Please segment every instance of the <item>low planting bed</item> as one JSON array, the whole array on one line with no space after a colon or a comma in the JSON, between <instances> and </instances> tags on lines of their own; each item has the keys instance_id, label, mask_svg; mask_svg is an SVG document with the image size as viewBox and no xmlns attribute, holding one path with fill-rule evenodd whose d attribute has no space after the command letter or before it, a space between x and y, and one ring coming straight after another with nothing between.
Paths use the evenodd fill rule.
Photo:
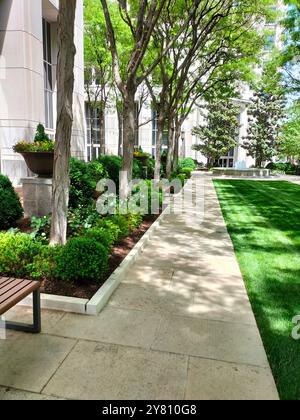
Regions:
<instances>
[{"instance_id":1,"label":"low planting bed","mask_svg":"<svg viewBox=\"0 0 300 420\"><path fill-rule=\"evenodd\" d=\"M41 292L46 294L79 298L84 299L91 299L94 295L126 257L152 225L158 216L145 216L139 226L132 230L130 232L127 237L120 239L111 247L110 254L108 258L108 264L107 268L103 273L98 280L94 278L90 278L83 280L60 281L59 278L52 277L42 279Z\"/></svg>"}]
</instances>

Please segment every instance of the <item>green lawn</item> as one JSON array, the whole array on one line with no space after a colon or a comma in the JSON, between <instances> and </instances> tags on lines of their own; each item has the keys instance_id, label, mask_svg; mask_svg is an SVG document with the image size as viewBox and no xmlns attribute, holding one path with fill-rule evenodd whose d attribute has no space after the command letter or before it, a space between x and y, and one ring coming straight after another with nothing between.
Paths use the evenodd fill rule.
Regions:
<instances>
[{"instance_id":1,"label":"green lawn","mask_svg":"<svg viewBox=\"0 0 300 420\"><path fill-rule=\"evenodd\" d=\"M224 216L233 242L259 328L261 333L281 398L286 399L300 400L300 341L293 340L291 336L293 327L292 321L293 317L300 314L300 186L282 181L275 181L214 180L214 184L219 198Z\"/></svg>"}]
</instances>

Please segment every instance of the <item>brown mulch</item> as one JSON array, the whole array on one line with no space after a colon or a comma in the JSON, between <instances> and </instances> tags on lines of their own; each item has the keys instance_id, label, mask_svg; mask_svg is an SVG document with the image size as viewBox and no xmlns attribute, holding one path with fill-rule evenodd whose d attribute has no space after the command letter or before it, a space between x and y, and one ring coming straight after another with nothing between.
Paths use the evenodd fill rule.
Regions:
<instances>
[{"instance_id":1,"label":"brown mulch","mask_svg":"<svg viewBox=\"0 0 300 420\"><path fill-rule=\"evenodd\" d=\"M41 291L42 293L87 299L91 299L92 297L121 263L137 243L143 236L159 216L148 216L143 222L141 226L133 232L126 238L114 246L109 261L109 270L107 276L101 283L97 282L80 283L68 283L56 280L45 280L42 284Z\"/></svg>"},{"instance_id":2,"label":"brown mulch","mask_svg":"<svg viewBox=\"0 0 300 420\"><path fill-rule=\"evenodd\" d=\"M24 218L19 220L15 223L15 227L19 229L22 233L30 233L32 232L31 225L31 219L29 218Z\"/></svg>"}]
</instances>

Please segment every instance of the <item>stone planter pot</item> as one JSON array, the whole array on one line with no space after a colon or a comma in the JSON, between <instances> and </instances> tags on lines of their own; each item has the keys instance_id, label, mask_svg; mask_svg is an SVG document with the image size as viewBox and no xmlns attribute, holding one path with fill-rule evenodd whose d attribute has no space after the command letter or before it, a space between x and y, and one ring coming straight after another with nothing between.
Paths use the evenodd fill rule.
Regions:
<instances>
[{"instance_id":1,"label":"stone planter pot","mask_svg":"<svg viewBox=\"0 0 300 420\"><path fill-rule=\"evenodd\" d=\"M52 178L53 174L54 152L23 152L21 153L30 171L37 175L41 178Z\"/></svg>"}]
</instances>

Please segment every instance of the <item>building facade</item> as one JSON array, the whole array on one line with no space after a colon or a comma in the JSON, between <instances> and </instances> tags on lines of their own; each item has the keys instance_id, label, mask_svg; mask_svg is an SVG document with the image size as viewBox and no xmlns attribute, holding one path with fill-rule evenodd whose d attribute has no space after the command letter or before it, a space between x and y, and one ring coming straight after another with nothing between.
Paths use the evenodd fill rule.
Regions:
<instances>
[{"instance_id":1,"label":"building facade","mask_svg":"<svg viewBox=\"0 0 300 420\"><path fill-rule=\"evenodd\" d=\"M22 157L13 152L12 148L20 139L33 140L37 125L41 123L45 126L48 134L53 138L55 137L56 113L56 75L57 53L57 23L59 0L0 0L0 172L10 177L14 184L18 184L22 177L30 175L27 169ZM76 22L75 29L75 41L77 52L75 60L74 118L72 145L72 154L84 159L86 157L84 99L83 17L83 0L77 0Z\"/></svg>"}]
</instances>

